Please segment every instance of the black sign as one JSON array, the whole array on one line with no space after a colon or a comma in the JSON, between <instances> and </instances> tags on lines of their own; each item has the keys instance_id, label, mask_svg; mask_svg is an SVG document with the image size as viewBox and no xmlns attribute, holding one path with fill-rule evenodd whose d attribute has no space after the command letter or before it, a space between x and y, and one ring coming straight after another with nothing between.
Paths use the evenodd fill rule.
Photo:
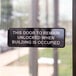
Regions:
<instances>
[{"instance_id":1,"label":"black sign","mask_svg":"<svg viewBox=\"0 0 76 76\"><path fill-rule=\"evenodd\" d=\"M63 48L65 45L65 29L61 28L55 28L57 29L53 28L12 28L8 30L8 46L13 47L48 47L59 48Z\"/></svg>"}]
</instances>

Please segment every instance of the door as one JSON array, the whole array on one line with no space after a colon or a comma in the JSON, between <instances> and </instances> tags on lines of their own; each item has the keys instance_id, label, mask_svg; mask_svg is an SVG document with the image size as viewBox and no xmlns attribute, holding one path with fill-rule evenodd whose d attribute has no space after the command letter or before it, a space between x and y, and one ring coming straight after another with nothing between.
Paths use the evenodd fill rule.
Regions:
<instances>
[{"instance_id":1,"label":"door","mask_svg":"<svg viewBox=\"0 0 76 76\"><path fill-rule=\"evenodd\" d=\"M0 75L3 76L38 76L72 76L72 41L72 0L0 0ZM30 27L35 28L35 27L42 28L63 28L67 31L64 32L66 33L65 40L65 47L63 48L42 48L18 47L9 47L7 43L8 35L8 29L11 28L32 28ZM76 61L75 57L75 46L74 47L74 61L75 59ZM75 65L75 61L74 62L74 67ZM75 31L75 27L74 25L74 29ZM74 68L74 72L75 74L75 70ZM74 4L76 3L75 1ZM74 17L75 19L75 14ZM75 21L74 24L75 26ZM75 37L75 32L74 35ZM75 43L73 44L75 45Z\"/></svg>"}]
</instances>

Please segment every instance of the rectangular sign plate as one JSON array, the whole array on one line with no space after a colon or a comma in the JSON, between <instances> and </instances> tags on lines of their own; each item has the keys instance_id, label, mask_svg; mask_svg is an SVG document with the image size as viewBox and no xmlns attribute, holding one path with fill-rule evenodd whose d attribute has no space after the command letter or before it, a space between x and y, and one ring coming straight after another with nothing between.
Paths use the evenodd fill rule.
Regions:
<instances>
[{"instance_id":1,"label":"rectangular sign plate","mask_svg":"<svg viewBox=\"0 0 76 76\"><path fill-rule=\"evenodd\" d=\"M44 47L59 48L63 48L65 45L65 29L61 28L10 28L8 31L8 46L13 47Z\"/></svg>"}]
</instances>

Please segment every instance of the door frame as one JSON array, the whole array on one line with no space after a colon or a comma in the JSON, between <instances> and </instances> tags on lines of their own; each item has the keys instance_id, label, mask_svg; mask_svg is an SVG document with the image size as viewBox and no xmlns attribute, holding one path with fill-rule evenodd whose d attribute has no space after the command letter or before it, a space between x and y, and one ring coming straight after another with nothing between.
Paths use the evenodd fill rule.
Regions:
<instances>
[{"instance_id":1,"label":"door frame","mask_svg":"<svg viewBox=\"0 0 76 76\"><path fill-rule=\"evenodd\" d=\"M73 26L72 31L73 29L72 34L73 32L73 39L72 37L73 41L72 39L73 43L73 76L76 76L76 0L73 0Z\"/></svg>"}]
</instances>

